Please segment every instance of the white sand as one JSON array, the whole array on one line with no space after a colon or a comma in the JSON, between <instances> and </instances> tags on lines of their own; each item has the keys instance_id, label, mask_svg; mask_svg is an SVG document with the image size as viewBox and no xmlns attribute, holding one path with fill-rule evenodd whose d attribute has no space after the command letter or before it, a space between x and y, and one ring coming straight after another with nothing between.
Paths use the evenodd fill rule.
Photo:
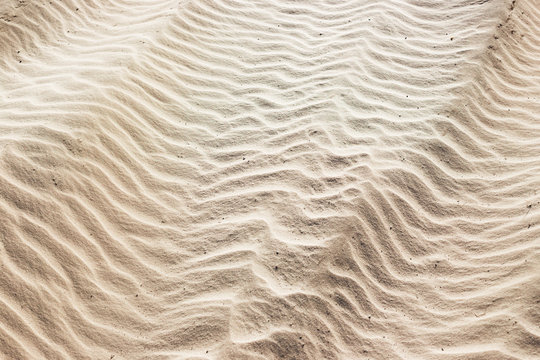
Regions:
<instances>
[{"instance_id":1,"label":"white sand","mask_svg":"<svg viewBox=\"0 0 540 360\"><path fill-rule=\"evenodd\" d=\"M540 359L540 3L536 0L386 0L382 1L240 0L71 0L31 1L0 1L0 359Z\"/></svg>"}]
</instances>

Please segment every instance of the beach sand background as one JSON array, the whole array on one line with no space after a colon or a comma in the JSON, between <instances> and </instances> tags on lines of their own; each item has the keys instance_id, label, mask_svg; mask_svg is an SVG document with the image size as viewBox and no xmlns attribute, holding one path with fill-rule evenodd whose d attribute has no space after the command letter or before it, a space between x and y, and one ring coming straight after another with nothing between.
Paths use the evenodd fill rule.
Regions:
<instances>
[{"instance_id":1,"label":"beach sand background","mask_svg":"<svg viewBox=\"0 0 540 360\"><path fill-rule=\"evenodd\" d=\"M0 17L0 358L12 359L540 359L540 2L533 0L453 0L315 1L271 0L77 0L23 1L1 0Z\"/></svg>"}]
</instances>

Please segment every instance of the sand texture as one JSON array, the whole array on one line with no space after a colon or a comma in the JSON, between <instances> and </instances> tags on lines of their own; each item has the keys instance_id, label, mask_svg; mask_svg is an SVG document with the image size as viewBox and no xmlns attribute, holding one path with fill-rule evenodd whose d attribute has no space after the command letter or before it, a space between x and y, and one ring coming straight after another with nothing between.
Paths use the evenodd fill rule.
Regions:
<instances>
[{"instance_id":1,"label":"sand texture","mask_svg":"<svg viewBox=\"0 0 540 360\"><path fill-rule=\"evenodd\" d=\"M540 359L540 0L69 0L31 1L0 0L0 359L211 359L215 360L494 359Z\"/></svg>"}]
</instances>

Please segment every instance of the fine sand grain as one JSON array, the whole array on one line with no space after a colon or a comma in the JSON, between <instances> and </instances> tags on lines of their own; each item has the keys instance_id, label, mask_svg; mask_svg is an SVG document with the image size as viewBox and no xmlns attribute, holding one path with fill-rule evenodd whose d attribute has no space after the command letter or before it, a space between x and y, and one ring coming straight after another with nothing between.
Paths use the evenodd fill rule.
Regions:
<instances>
[{"instance_id":1,"label":"fine sand grain","mask_svg":"<svg viewBox=\"0 0 540 360\"><path fill-rule=\"evenodd\" d=\"M540 2L536 0L60 0L42 1L0 0L0 359L316 359L540 359Z\"/></svg>"}]
</instances>

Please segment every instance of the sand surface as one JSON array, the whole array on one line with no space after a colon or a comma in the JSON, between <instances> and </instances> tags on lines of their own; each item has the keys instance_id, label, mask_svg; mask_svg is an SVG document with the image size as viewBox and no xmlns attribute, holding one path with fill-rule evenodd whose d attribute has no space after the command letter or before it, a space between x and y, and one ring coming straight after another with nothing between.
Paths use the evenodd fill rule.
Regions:
<instances>
[{"instance_id":1,"label":"sand surface","mask_svg":"<svg viewBox=\"0 0 540 360\"><path fill-rule=\"evenodd\" d=\"M536 0L184 0L0 0L0 359L11 359L540 359L540 2Z\"/></svg>"}]
</instances>

